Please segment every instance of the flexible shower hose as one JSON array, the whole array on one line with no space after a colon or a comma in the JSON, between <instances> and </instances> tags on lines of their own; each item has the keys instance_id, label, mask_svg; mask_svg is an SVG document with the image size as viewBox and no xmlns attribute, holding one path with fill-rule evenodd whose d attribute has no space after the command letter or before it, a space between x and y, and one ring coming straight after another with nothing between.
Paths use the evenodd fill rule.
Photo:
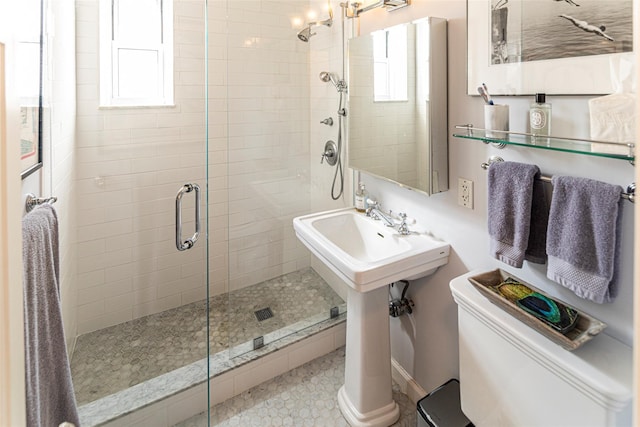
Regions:
<instances>
[{"instance_id":1,"label":"flexible shower hose","mask_svg":"<svg viewBox=\"0 0 640 427\"><path fill-rule=\"evenodd\" d=\"M331 191L331 195L333 200L338 200L342 196L344 188L344 176L342 164L342 125L345 114L346 116L346 112L343 106L343 94L341 90L339 93L338 124L337 153L337 161L336 168L334 174L332 186ZM339 192L336 196L335 190L338 173L340 174L340 187Z\"/></svg>"}]
</instances>

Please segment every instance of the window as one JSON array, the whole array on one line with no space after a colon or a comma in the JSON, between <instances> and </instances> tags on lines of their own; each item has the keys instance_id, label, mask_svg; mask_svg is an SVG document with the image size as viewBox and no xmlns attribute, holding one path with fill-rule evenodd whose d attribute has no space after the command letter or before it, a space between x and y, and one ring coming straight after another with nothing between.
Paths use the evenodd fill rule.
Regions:
<instances>
[{"instance_id":1,"label":"window","mask_svg":"<svg viewBox=\"0 0 640 427\"><path fill-rule=\"evenodd\" d=\"M100 0L100 106L152 106L173 104L173 20L172 0Z\"/></svg>"},{"instance_id":2,"label":"window","mask_svg":"<svg viewBox=\"0 0 640 427\"><path fill-rule=\"evenodd\" d=\"M372 33L373 38L374 74L374 101L405 101L408 99L407 38L407 25L403 24Z\"/></svg>"}]
</instances>

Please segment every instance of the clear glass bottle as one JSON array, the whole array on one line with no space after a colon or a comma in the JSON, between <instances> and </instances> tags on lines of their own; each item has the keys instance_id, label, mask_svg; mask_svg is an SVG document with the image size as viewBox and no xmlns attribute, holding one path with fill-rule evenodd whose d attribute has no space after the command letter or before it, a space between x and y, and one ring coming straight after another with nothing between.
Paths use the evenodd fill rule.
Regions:
<instances>
[{"instance_id":1,"label":"clear glass bottle","mask_svg":"<svg viewBox=\"0 0 640 427\"><path fill-rule=\"evenodd\" d=\"M358 189L355 194L355 207L357 211L361 212L365 212L366 210L366 200L368 196L368 193L363 183L359 183L359 185Z\"/></svg>"},{"instance_id":2,"label":"clear glass bottle","mask_svg":"<svg viewBox=\"0 0 640 427\"><path fill-rule=\"evenodd\" d=\"M529 111L530 127L530 132L536 135L549 136L551 131L551 105L546 102L546 97L544 93L537 93L535 96L535 101L531 106Z\"/></svg>"}]
</instances>

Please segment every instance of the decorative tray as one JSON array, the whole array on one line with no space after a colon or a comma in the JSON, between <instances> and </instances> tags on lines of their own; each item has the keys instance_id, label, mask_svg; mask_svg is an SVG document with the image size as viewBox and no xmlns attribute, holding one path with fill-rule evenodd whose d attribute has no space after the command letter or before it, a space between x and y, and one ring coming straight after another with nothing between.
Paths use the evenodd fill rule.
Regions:
<instances>
[{"instance_id":1,"label":"decorative tray","mask_svg":"<svg viewBox=\"0 0 640 427\"><path fill-rule=\"evenodd\" d=\"M492 271L473 276L468 279L476 288L492 302L513 316L565 349L571 351L581 346L606 328L606 324L556 299L550 297L543 292L503 270L497 269Z\"/></svg>"}]
</instances>

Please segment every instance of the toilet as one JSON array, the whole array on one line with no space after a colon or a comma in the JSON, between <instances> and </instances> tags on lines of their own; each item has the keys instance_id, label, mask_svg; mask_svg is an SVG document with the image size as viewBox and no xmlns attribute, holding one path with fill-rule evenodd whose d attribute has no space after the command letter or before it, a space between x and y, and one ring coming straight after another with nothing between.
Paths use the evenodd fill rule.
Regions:
<instances>
[{"instance_id":1,"label":"toilet","mask_svg":"<svg viewBox=\"0 0 640 427\"><path fill-rule=\"evenodd\" d=\"M450 283L451 291L458 308L460 387L461 409L475 426L561 427L632 426L632 348L602 333L573 351L567 351L492 303L475 289L467 279L482 272L475 271L454 279Z\"/></svg>"}]
</instances>

